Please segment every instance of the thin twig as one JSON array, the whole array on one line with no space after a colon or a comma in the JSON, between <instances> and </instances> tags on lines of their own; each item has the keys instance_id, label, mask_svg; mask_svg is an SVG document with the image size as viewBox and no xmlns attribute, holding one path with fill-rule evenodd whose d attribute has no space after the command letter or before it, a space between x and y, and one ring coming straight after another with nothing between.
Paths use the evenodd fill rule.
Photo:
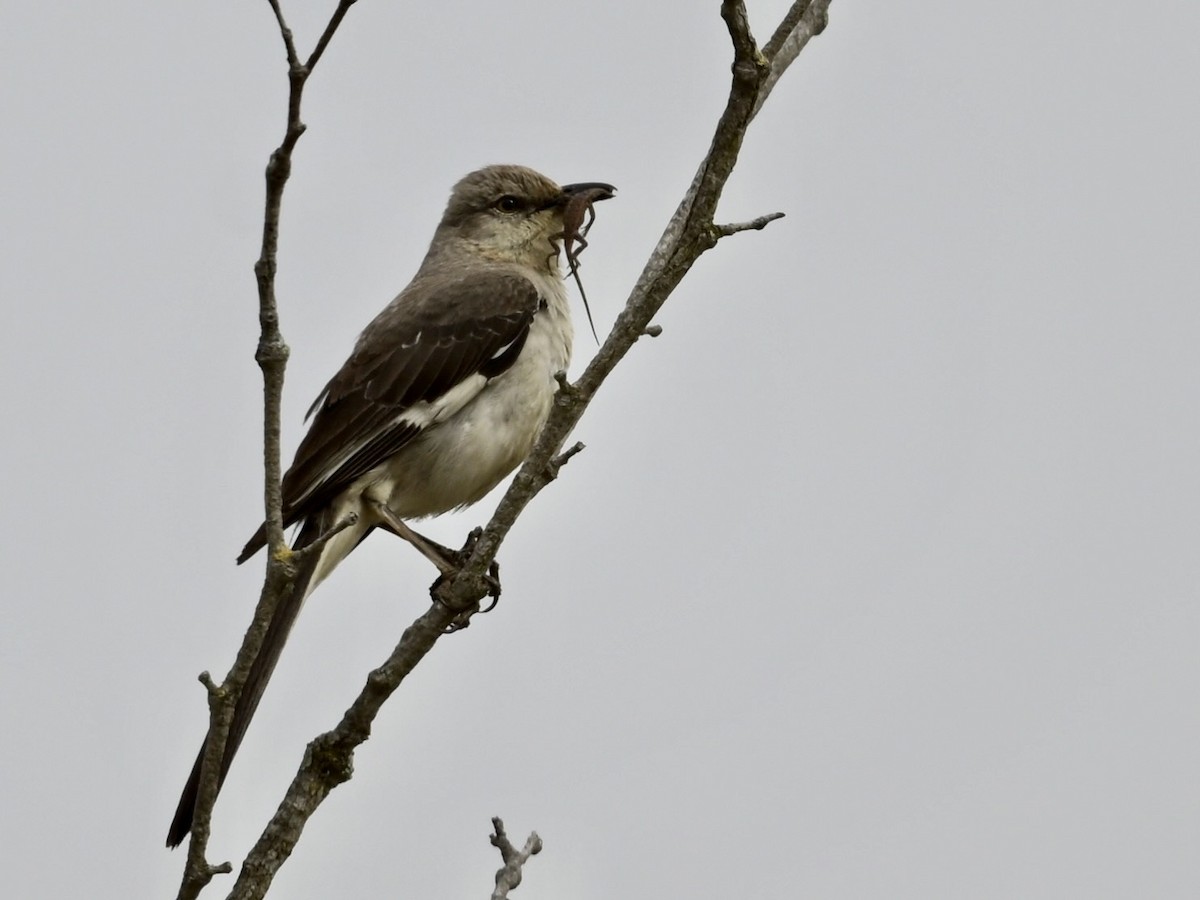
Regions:
<instances>
[{"instance_id":1,"label":"thin twig","mask_svg":"<svg viewBox=\"0 0 1200 900\"><path fill-rule=\"evenodd\" d=\"M357 1L355 0L341 0L338 5L308 60L305 67L311 72L325 51L334 34L352 5Z\"/></svg>"},{"instance_id":2,"label":"thin twig","mask_svg":"<svg viewBox=\"0 0 1200 900\"><path fill-rule=\"evenodd\" d=\"M762 230L771 222L786 216L782 211L760 216L747 222L723 224L717 224L713 226L713 232L719 238L726 237L738 233L751 230Z\"/></svg>"},{"instance_id":3,"label":"thin twig","mask_svg":"<svg viewBox=\"0 0 1200 900\"><path fill-rule=\"evenodd\" d=\"M303 88L312 69L354 0L341 0L307 65L301 67L292 32L286 23L278 0L268 0L287 52L289 84L287 124L281 145L271 154L265 173L264 225L259 259L254 266L259 302L260 337L255 357L263 373L264 391L264 499L266 532L269 549L266 572L258 604L233 665L219 688L208 679L209 729L203 756L186 863L178 896L179 900L193 900L215 875L233 871L228 863L212 866L206 858L212 810L219 787L219 772L233 714L252 665L260 651L279 600L290 589L296 575L295 560L284 544L282 518L280 427L283 381L289 349L281 333L274 285L282 195L290 173L292 151L306 128L299 117Z\"/></svg>"},{"instance_id":4,"label":"thin twig","mask_svg":"<svg viewBox=\"0 0 1200 900\"><path fill-rule=\"evenodd\" d=\"M289 68L295 68L300 66L299 60L294 41L293 33L284 20L281 8L278 0L268 0L276 19L285 47Z\"/></svg>"},{"instance_id":5,"label":"thin twig","mask_svg":"<svg viewBox=\"0 0 1200 900\"><path fill-rule=\"evenodd\" d=\"M346 529L356 524L358 520L358 513L351 512L329 529L303 548L293 552L294 561L297 566L306 559L321 552L330 540Z\"/></svg>"}]
</instances>

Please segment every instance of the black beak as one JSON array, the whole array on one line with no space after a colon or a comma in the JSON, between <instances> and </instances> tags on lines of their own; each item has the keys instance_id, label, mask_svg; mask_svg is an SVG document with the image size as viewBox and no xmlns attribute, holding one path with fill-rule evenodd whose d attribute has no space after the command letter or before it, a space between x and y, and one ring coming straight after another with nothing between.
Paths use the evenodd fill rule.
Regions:
<instances>
[{"instance_id":1,"label":"black beak","mask_svg":"<svg viewBox=\"0 0 1200 900\"><path fill-rule=\"evenodd\" d=\"M567 184L561 188L564 202L574 195L587 191L594 192L591 201L595 202L613 198L617 189L613 185L597 182Z\"/></svg>"}]
</instances>

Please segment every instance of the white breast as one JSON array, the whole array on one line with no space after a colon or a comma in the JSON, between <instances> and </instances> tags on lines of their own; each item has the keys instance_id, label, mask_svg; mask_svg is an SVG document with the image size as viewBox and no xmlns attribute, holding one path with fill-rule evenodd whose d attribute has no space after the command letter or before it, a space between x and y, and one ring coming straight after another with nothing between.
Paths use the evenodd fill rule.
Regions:
<instances>
[{"instance_id":1,"label":"white breast","mask_svg":"<svg viewBox=\"0 0 1200 900\"><path fill-rule=\"evenodd\" d=\"M573 333L564 286L560 279L546 275L538 286L547 306L536 313L522 352L509 370L486 382L474 396L457 410L444 409L423 433L388 462L362 479L372 482L367 490L372 497L384 500L395 514L406 519L434 515L478 501L525 460L550 412L557 387L554 375L569 365Z\"/></svg>"}]
</instances>

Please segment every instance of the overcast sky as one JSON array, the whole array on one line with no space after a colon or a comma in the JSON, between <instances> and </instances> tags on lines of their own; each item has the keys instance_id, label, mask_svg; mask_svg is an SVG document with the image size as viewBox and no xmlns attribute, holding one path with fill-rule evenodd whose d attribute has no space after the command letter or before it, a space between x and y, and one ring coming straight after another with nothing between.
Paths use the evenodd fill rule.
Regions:
<instances>
[{"instance_id":1,"label":"overcast sky","mask_svg":"<svg viewBox=\"0 0 1200 900\"><path fill-rule=\"evenodd\" d=\"M487 842L490 816L503 815L515 839L537 828L546 850L530 864L516 898L1178 898L1200 896L1200 512L1200 62L1200 4L1180 2L896 3L835 1L829 29L806 49L755 122L720 210L726 221L786 211L767 231L731 237L699 263L659 315L664 335L634 348L575 432L588 447L529 509L501 551L506 593L498 611L440 644L383 712L347 783L316 813L272 898L487 897L499 858ZM261 229L262 167L282 135L286 68L267 2L5 4L0 39L0 265L5 588L0 648L0 843L6 893L14 897L173 897L185 857L161 845L206 723L200 670L225 673L254 606L262 564L232 565L261 514L256 300L252 271ZM583 269L598 328L607 330L701 157L726 96L730 50L716 1L374 3L353 8L311 83L283 224L278 281L284 332L293 349L283 417L289 459L309 404L369 320L412 276L454 181L481 164L519 161L562 181L611 181L621 193L600 208ZM240 860L273 811L311 736L329 727L425 603L432 570L410 547L375 536L308 603L216 808L210 858ZM333 2L284 2L302 48L310 48ZM428 527L449 544L489 515L497 496ZM751 20L764 43L787 3L751 0ZM576 373L594 350L577 305Z\"/></svg>"}]
</instances>

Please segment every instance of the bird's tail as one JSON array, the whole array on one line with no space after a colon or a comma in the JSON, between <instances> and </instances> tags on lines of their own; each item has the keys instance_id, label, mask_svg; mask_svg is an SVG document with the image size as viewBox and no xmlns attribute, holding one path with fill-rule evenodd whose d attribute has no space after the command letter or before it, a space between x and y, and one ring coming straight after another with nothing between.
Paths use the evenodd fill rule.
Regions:
<instances>
[{"instance_id":1,"label":"bird's tail","mask_svg":"<svg viewBox=\"0 0 1200 900\"><path fill-rule=\"evenodd\" d=\"M307 559L296 577L290 592L279 601L259 653L252 664L245 685L236 705L218 776L219 791L278 660L283 647L305 599L320 580L364 537L365 533L350 535L342 532L320 552ZM180 844L191 829L198 795L201 763L207 744L206 736L183 791L167 836L166 845L172 848ZM293 550L299 550L310 545L328 527L325 521L329 517L328 513L310 516L304 523L293 545Z\"/></svg>"}]
</instances>

